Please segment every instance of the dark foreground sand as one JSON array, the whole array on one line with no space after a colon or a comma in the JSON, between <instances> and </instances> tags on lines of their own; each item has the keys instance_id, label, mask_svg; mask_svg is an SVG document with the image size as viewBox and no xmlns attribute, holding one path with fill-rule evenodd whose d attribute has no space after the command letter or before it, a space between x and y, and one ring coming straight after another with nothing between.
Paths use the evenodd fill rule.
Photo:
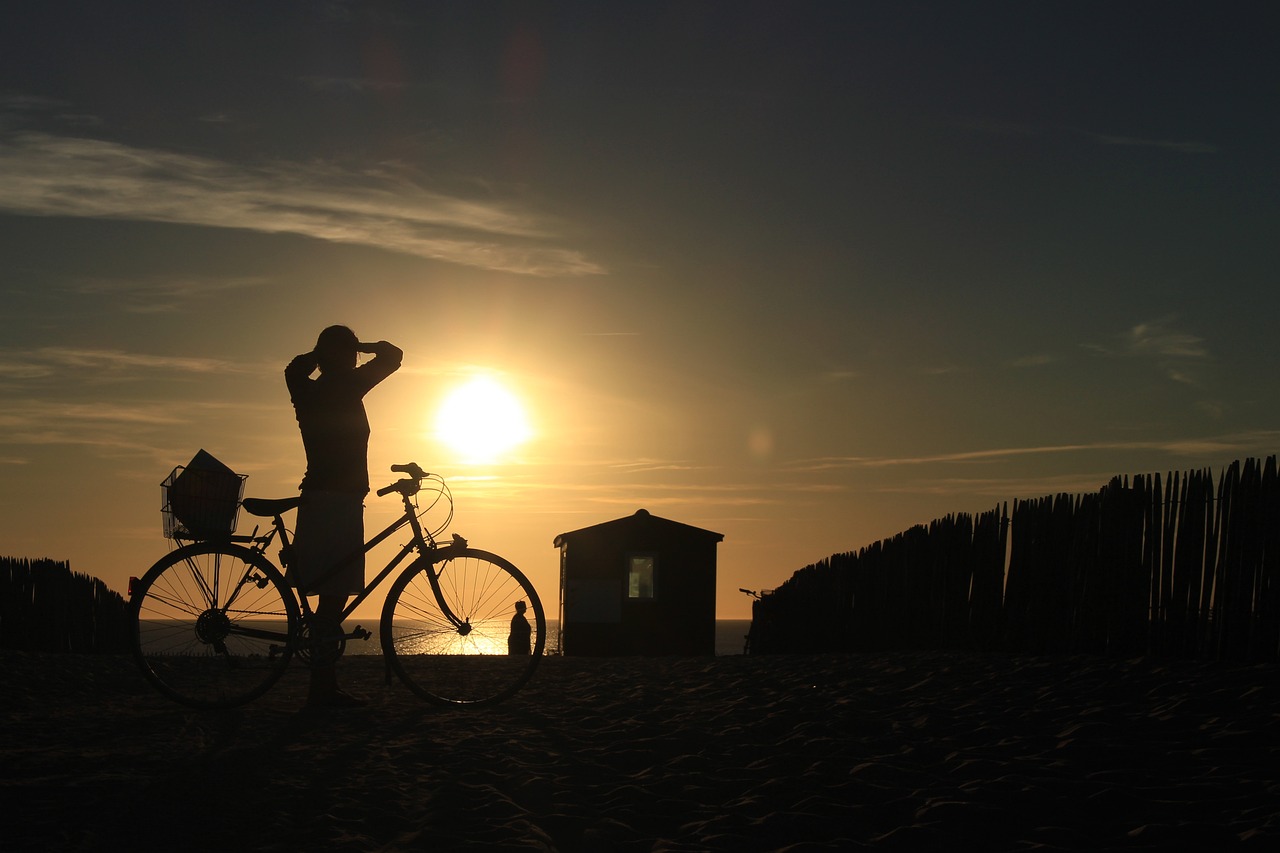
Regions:
<instances>
[{"instance_id":1,"label":"dark foreground sand","mask_svg":"<svg viewBox=\"0 0 1280 853\"><path fill-rule=\"evenodd\" d=\"M0 774L5 818L0 848L7 850L339 850L362 851L483 849L644 850L890 849L894 850L1167 849L1271 848L1280 838L1280 668L1199 663L907 653L869 656L687 659L547 659L524 696L495 710L468 712L432 709L399 685L383 686L381 658L344 660L349 685L372 700L356 712L301 712L305 672L297 667L266 698L233 712L196 713L171 704L151 691L128 659L0 653Z\"/></svg>"}]
</instances>

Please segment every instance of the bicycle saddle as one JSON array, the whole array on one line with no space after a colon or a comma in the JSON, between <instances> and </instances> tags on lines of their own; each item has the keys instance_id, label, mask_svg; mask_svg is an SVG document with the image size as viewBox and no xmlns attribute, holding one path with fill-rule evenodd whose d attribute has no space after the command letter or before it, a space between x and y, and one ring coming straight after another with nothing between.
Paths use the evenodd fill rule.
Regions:
<instances>
[{"instance_id":1,"label":"bicycle saddle","mask_svg":"<svg viewBox=\"0 0 1280 853\"><path fill-rule=\"evenodd\" d=\"M275 499L245 498L242 502L242 507L251 515L263 517L273 517L281 514L300 505L301 501L301 495L289 498Z\"/></svg>"}]
</instances>

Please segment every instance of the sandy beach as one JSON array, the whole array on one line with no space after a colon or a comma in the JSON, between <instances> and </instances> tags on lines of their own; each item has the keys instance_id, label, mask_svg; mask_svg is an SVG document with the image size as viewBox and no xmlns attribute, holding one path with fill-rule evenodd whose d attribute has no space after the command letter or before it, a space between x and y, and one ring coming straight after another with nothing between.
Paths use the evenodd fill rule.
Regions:
<instances>
[{"instance_id":1,"label":"sandy beach","mask_svg":"<svg viewBox=\"0 0 1280 853\"><path fill-rule=\"evenodd\" d=\"M187 711L152 692L127 658L9 653L0 654L4 723L0 741L0 782L6 807L5 850L449 850L461 848L608 851L887 849L1077 850L1271 848L1280 837L1280 709L1276 666L932 653L802 657L661 659L547 659L523 695L496 710L460 711L427 706L396 682L385 686L381 658L346 658L345 681L370 704L356 711L302 711L306 671L296 665L267 696L241 709L220 713Z\"/></svg>"}]
</instances>

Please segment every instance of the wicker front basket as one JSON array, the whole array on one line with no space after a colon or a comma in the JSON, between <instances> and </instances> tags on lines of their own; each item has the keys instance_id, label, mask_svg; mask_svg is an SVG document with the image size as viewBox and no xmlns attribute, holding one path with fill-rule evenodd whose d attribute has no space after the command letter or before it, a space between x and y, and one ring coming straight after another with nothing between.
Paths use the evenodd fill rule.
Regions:
<instances>
[{"instance_id":1,"label":"wicker front basket","mask_svg":"<svg viewBox=\"0 0 1280 853\"><path fill-rule=\"evenodd\" d=\"M166 538L177 540L201 540L223 538L235 532L246 476L237 474L219 463L217 467L197 464L198 456L192 465L176 467L162 483L162 511L163 531Z\"/></svg>"}]
</instances>

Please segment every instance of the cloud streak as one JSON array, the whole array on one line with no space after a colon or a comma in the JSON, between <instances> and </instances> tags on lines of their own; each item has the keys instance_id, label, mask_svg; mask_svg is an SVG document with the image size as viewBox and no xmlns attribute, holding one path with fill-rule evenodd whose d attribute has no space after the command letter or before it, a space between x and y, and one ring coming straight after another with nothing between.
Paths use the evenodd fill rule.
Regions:
<instances>
[{"instance_id":1,"label":"cloud streak","mask_svg":"<svg viewBox=\"0 0 1280 853\"><path fill-rule=\"evenodd\" d=\"M1111 146L1153 148L1171 151L1183 154L1208 154L1217 153L1218 149L1216 145L1195 141L1155 139L1141 138L1081 131L1089 138L1102 145Z\"/></svg>"},{"instance_id":2,"label":"cloud streak","mask_svg":"<svg viewBox=\"0 0 1280 853\"><path fill-rule=\"evenodd\" d=\"M1203 359L1209 357L1202 338L1171 327L1169 318L1136 324L1128 331L1127 338L1128 349L1134 354L1173 358Z\"/></svg>"},{"instance_id":3,"label":"cloud streak","mask_svg":"<svg viewBox=\"0 0 1280 853\"><path fill-rule=\"evenodd\" d=\"M1209 354L1202 338L1171 327L1172 317L1135 325L1129 332L1126 341L1128 352L1133 355L1153 359L1163 371L1168 379L1178 384L1197 386L1201 383L1196 374L1198 364L1209 359Z\"/></svg>"},{"instance_id":4,"label":"cloud streak","mask_svg":"<svg viewBox=\"0 0 1280 853\"><path fill-rule=\"evenodd\" d=\"M173 416L173 407L167 404L153 403L135 405L98 403L28 401L9 404L0 416L0 428L11 429L43 429L55 424L112 424L136 426L150 426L183 423L186 419Z\"/></svg>"},{"instance_id":5,"label":"cloud streak","mask_svg":"<svg viewBox=\"0 0 1280 853\"><path fill-rule=\"evenodd\" d=\"M968 463L1002 461L1021 457L1042 456L1105 451L1157 451L1179 456L1197 456L1265 450L1274 446L1280 437L1280 431L1267 430L1196 439L1181 439L1161 441L1124 441L999 448L943 454L899 457L826 457L799 462L791 470L812 471L858 468L877 468L952 463Z\"/></svg>"},{"instance_id":6,"label":"cloud streak","mask_svg":"<svg viewBox=\"0 0 1280 853\"><path fill-rule=\"evenodd\" d=\"M68 402L32 400L8 402L0 416L0 447L19 447L36 448L62 445L94 448L100 452L142 454L158 458L162 456L154 441L158 433L185 422L173 414L172 406L158 403L120 404Z\"/></svg>"},{"instance_id":7,"label":"cloud streak","mask_svg":"<svg viewBox=\"0 0 1280 853\"><path fill-rule=\"evenodd\" d=\"M1201 141L1152 138L1110 134L1070 127L1050 127L1022 122L997 120L982 118L968 118L957 121L958 126L972 131L997 136L1016 136L1033 137L1051 133L1067 132L1076 134L1093 143L1104 146L1155 149L1190 155L1217 154L1220 150L1219 146Z\"/></svg>"},{"instance_id":8,"label":"cloud streak","mask_svg":"<svg viewBox=\"0 0 1280 853\"><path fill-rule=\"evenodd\" d=\"M115 374L159 371L190 375L218 375L230 373L256 373L261 371L262 365L235 362L223 359L137 353L119 350L66 347L44 347L35 350L6 353L0 350L0 377L16 380L45 378L60 372L75 371L84 376L90 374Z\"/></svg>"},{"instance_id":9,"label":"cloud streak","mask_svg":"<svg viewBox=\"0 0 1280 853\"><path fill-rule=\"evenodd\" d=\"M69 289L79 296L108 297L120 306L123 311L134 314L171 314L183 312L205 300L239 290L266 285L268 279L255 277L205 278L187 276L178 278L126 279L92 278L74 282Z\"/></svg>"},{"instance_id":10,"label":"cloud streak","mask_svg":"<svg viewBox=\"0 0 1280 853\"><path fill-rule=\"evenodd\" d=\"M385 165L358 173L323 164L279 163L253 168L193 155L127 146L109 141L26 132L0 139L0 211L29 215L139 220L301 235L331 242L369 246L474 267L538 276L598 274L604 271L577 251L556 246L557 235L548 221L499 202L467 199L427 190Z\"/></svg>"},{"instance_id":11,"label":"cloud streak","mask_svg":"<svg viewBox=\"0 0 1280 853\"><path fill-rule=\"evenodd\" d=\"M1164 317L1136 324L1117 337L1118 343L1112 344L1086 343L1082 347L1105 357L1120 357L1145 360L1155 365L1172 381L1184 385L1199 386L1201 382L1196 373L1213 359L1203 338L1176 328L1173 324L1176 318Z\"/></svg>"},{"instance_id":12,"label":"cloud streak","mask_svg":"<svg viewBox=\"0 0 1280 853\"><path fill-rule=\"evenodd\" d=\"M14 463L46 464L57 457L58 448L84 448L97 457L143 457L148 460L142 467L131 466L121 475L132 476L141 471L167 470L189 458L194 449L227 433L227 422L235 423L241 430L233 444L250 458L279 456L277 452L262 447L273 439L245 427L270 411L259 405L239 401L195 403L177 407L169 400L138 400L115 402L84 402L76 400L8 400L0 414L0 456Z\"/></svg>"}]
</instances>

